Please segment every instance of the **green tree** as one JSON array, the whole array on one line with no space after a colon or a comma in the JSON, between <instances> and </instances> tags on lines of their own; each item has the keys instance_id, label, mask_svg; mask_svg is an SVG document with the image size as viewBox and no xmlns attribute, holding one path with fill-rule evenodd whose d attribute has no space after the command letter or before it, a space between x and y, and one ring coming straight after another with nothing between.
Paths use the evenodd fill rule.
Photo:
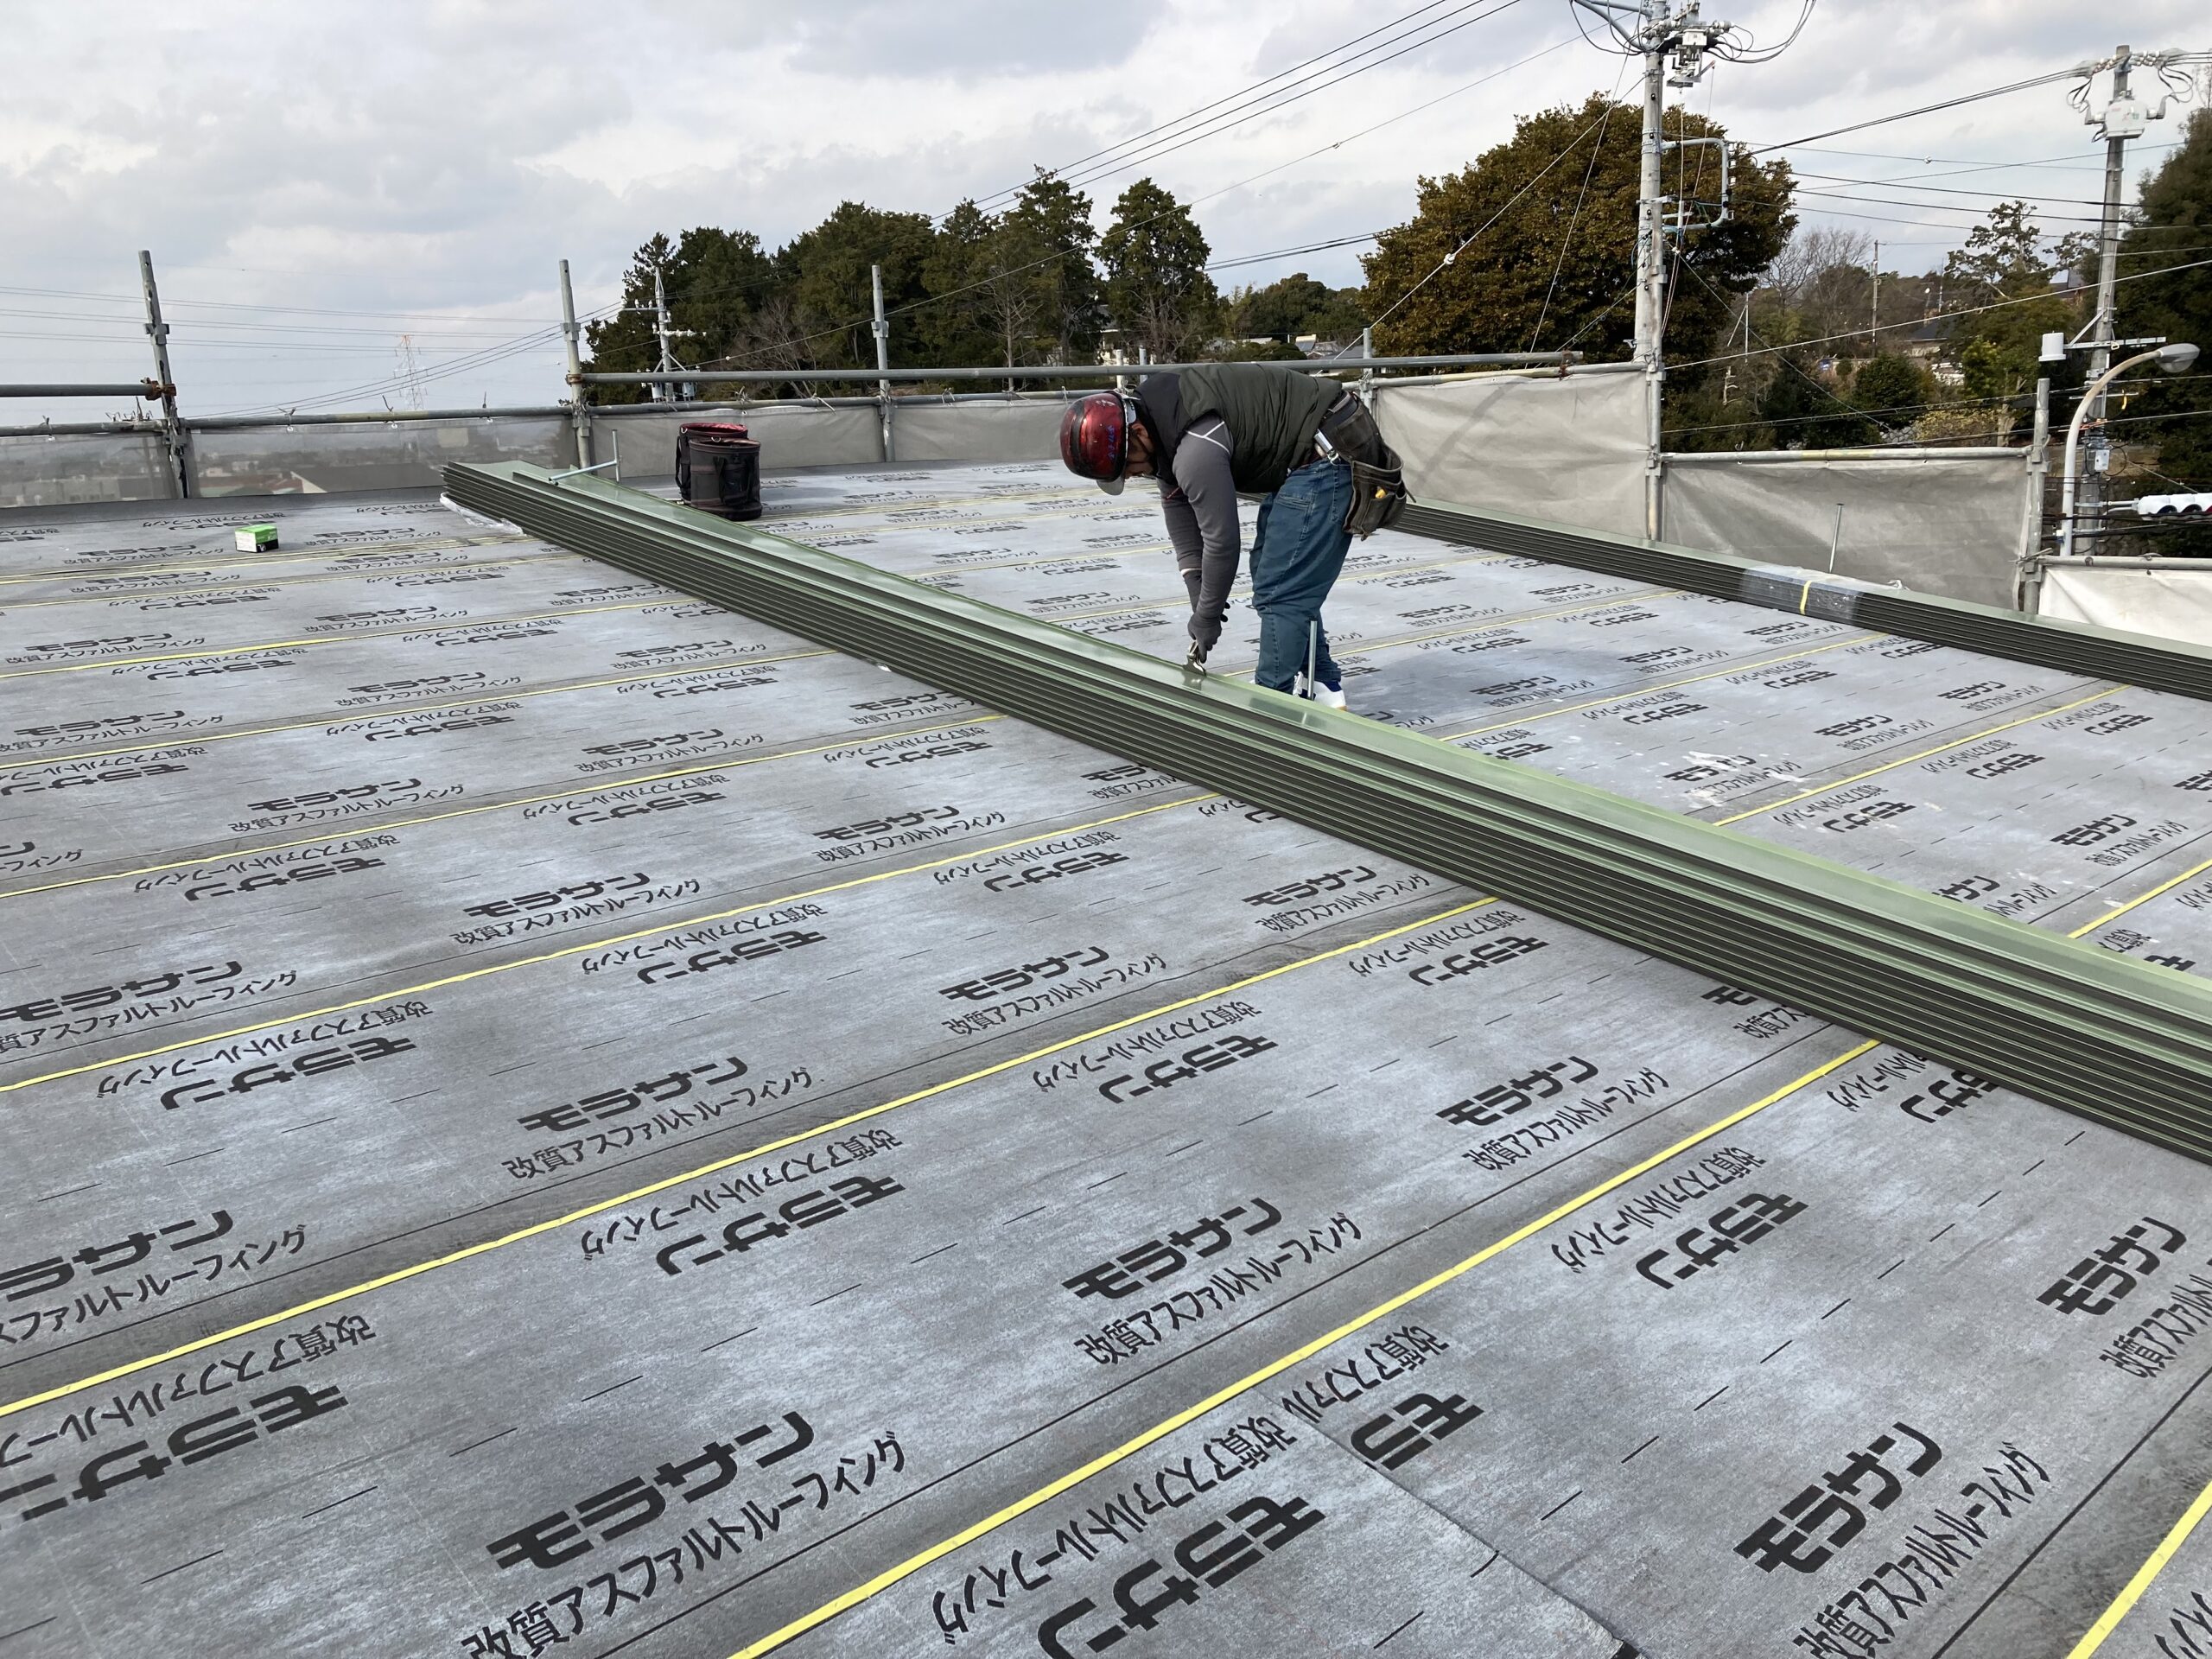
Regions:
<instances>
[{"instance_id":1,"label":"green tree","mask_svg":"<svg viewBox=\"0 0 2212 1659\"><path fill-rule=\"evenodd\" d=\"M2042 251L2042 232L2031 217L2034 207L2024 200L2012 200L1993 207L1986 221L1971 232L1964 246L1946 257L1945 278L1955 304L1980 304L1998 299L2016 297L2048 285L2053 265Z\"/></svg>"},{"instance_id":2,"label":"green tree","mask_svg":"<svg viewBox=\"0 0 2212 1659\"><path fill-rule=\"evenodd\" d=\"M2182 143L2145 182L2141 192L2140 225L2125 233L2119 270L2128 278L2117 290L2120 336L2158 335L2198 345L2212 354L2212 267L2202 266L2205 244L2212 243L2212 111L2198 111L2184 130ZM2212 355L2208 355L2189 377L2148 376L2137 384L2126 413L2159 417L2115 429L2130 440L2155 445L2153 489L2212 490ZM2193 530L2159 543L2167 553L2212 554L2212 531Z\"/></svg>"},{"instance_id":3,"label":"green tree","mask_svg":"<svg viewBox=\"0 0 2212 1659\"><path fill-rule=\"evenodd\" d=\"M637 249L624 277L620 309L611 316L588 323L584 328L586 353L583 366L587 372L644 372L658 366L658 347L652 315L645 309L654 303L654 273L657 267L664 273L675 257L675 248L664 234L656 233ZM590 402L604 404L624 404L646 401L650 394L647 386L636 385L590 387Z\"/></svg>"},{"instance_id":4,"label":"green tree","mask_svg":"<svg viewBox=\"0 0 2212 1659\"><path fill-rule=\"evenodd\" d=\"M782 283L774 261L753 232L699 227L683 232L677 240L665 281L673 323L683 330L691 354L678 351L687 363L721 358L751 322L763 301Z\"/></svg>"},{"instance_id":5,"label":"green tree","mask_svg":"<svg viewBox=\"0 0 2212 1659\"><path fill-rule=\"evenodd\" d=\"M899 366L927 365L917 316L902 309L929 297L923 274L937 235L927 213L887 212L849 200L779 251L778 261L789 273L798 320L811 339L808 354L823 367L874 367L870 266L881 265L886 308L890 312L890 360Z\"/></svg>"},{"instance_id":6,"label":"green tree","mask_svg":"<svg viewBox=\"0 0 2212 1659\"><path fill-rule=\"evenodd\" d=\"M1059 257L1042 242L1033 219L1007 213L995 217L982 213L972 201L963 201L944 220L922 274L932 299L918 314L923 339L932 345L936 362L945 365L1031 364L1040 361L1058 346L1052 270Z\"/></svg>"},{"instance_id":7,"label":"green tree","mask_svg":"<svg viewBox=\"0 0 2212 1659\"><path fill-rule=\"evenodd\" d=\"M1247 341L1263 340L1288 342L1305 334L1340 343L1357 337L1365 320L1360 289L1334 289L1300 271L1259 288L1246 287L1235 290L1227 302L1224 327L1231 340Z\"/></svg>"},{"instance_id":8,"label":"green tree","mask_svg":"<svg viewBox=\"0 0 2212 1659\"><path fill-rule=\"evenodd\" d=\"M1043 331L1052 340L1048 360L1064 364L1095 363L1105 316L1103 287L1093 257L1099 237L1090 219L1092 203L1088 196L1040 168L1002 216L1011 232L1027 238L1045 262L1037 268L1035 280L1046 318Z\"/></svg>"},{"instance_id":9,"label":"green tree","mask_svg":"<svg viewBox=\"0 0 2212 1659\"><path fill-rule=\"evenodd\" d=\"M1779 448L1815 449L1858 447L1875 441L1879 435L1872 424L1845 399L1820 379L1817 361L1812 349L1792 346L1774 354L1777 368L1756 401L1757 417L1773 430L1773 441Z\"/></svg>"},{"instance_id":10,"label":"green tree","mask_svg":"<svg viewBox=\"0 0 2212 1659\"><path fill-rule=\"evenodd\" d=\"M1147 347L1154 361L1189 360L1204 351L1215 332L1220 310L1219 294L1205 268L1211 250L1189 211L1168 192L1145 177L1132 184L1116 200L1112 221L1099 245L1107 310L1126 346Z\"/></svg>"},{"instance_id":11,"label":"green tree","mask_svg":"<svg viewBox=\"0 0 2212 1659\"><path fill-rule=\"evenodd\" d=\"M1211 357L1225 361L1306 361L1306 354L1297 346L1279 340L1250 340L1233 337L1216 346L1210 353Z\"/></svg>"},{"instance_id":12,"label":"green tree","mask_svg":"<svg viewBox=\"0 0 2212 1659\"><path fill-rule=\"evenodd\" d=\"M931 302L916 313L916 327L925 353L932 365L980 365L993 361L996 339L979 288L997 224L971 200L963 200L943 219L921 274Z\"/></svg>"},{"instance_id":13,"label":"green tree","mask_svg":"<svg viewBox=\"0 0 2212 1659\"><path fill-rule=\"evenodd\" d=\"M762 306L772 305L782 282L774 261L751 232L695 226L673 241L658 232L638 249L625 276L621 312L586 326L589 372L642 372L658 366L658 345L650 307L654 303L654 271L659 269L671 313L671 349L678 362L688 366L726 360L757 328ZM639 385L594 388L594 402L613 404L644 401L648 389Z\"/></svg>"},{"instance_id":14,"label":"green tree","mask_svg":"<svg viewBox=\"0 0 2212 1659\"><path fill-rule=\"evenodd\" d=\"M1575 348L1599 360L1624 360L1630 353L1639 146L1638 111L1593 95L1579 108L1562 107L1519 119L1514 137L1457 174L1420 180L1416 216L1384 233L1365 263L1368 312L1388 316L1376 331L1376 350L1392 354ZM1732 160L1733 205L1728 223L1670 240L1665 352L1672 362L1710 358L1738 313L1738 301L1783 247L1795 222L1787 163L1759 161L1738 149ZM1717 194L1716 164L1705 148L1673 152L1669 182L1679 194L1708 200ZM1726 137L1719 125L1676 108L1666 113L1668 137ZM1670 397L1699 392L1708 376L1695 371L1669 377Z\"/></svg>"},{"instance_id":15,"label":"green tree","mask_svg":"<svg viewBox=\"0 0 2212 1659\"><path fill-rule=\"evenodd\" d=\"M2042 336L2049 331L2069 332L2081 315L2077 302L2050 287L2056 267L2044 251L2032 204L2017 200L1999 204L1969 236L1964 247L1948 255L1943 273L1948 305L1952 308L1985 308L1959 320L1948 347L1964 376L1961 396L1987 404L1986 424L1993 433L2009 431L2021 400L2031 394L2037 378L2050 372L2056 389L2080 383L2079 363L2046 367L2040 361Z\"/></svg>"},{"instance_id":16,"label":"green tree","mask_svg":"<svg viewBox=\"0 0 2212 1659\"><path fill-rule=\"evenodd\" d=\"M1918 363L1902 354L1887 353L1872 358L1859 366L1852 380L1851 402L1878 426L1897 431L1910 427L1936 398L1934 380Z\"/></svg>"}]
</instances>

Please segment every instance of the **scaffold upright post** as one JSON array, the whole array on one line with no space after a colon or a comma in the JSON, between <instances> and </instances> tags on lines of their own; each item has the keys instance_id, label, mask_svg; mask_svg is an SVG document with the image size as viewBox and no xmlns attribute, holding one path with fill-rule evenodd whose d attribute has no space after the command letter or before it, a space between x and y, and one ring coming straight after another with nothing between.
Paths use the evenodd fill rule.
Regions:
<instances>
[{"instance_id":1,"label":"scaffold upright post","mask_svg":"<svg viewBox=\"0 0 2212 1659\"><path fill-rule=\"evenodd\" d=\"M189 435L181 418L167 344L168 328L162 315L159 296L149 251L140 250L138 255L146 318L144 326L151 342L155 365L155 378L162 411L163 431L177 498L188 499L192 495Z\"/></svg>"},{"instance_id":2,"label":"scaffold upright post","mask_svg":"<svg viewBox=\"0 0 2212 1659\"><path fill-rule=\"evenodd\" d=\"M569 262L564 258L560 261L560 282L563 330L568 365L569 402L574 429L576 464L580 467L592 466L594 457L587 388L582 378L583 371L579 331L576 319Z\"/></svg>"},{"instance_id":3,"label":"scaffold upright post","mask_svg":"<svg viewBox=\"0 0 2212 1659\"><path fill-rule=\"evenodd\" d=\"M880 265L872 264L873 331L879 372L887 371L888 326L885 306ZM891 386L887 378L878 378L877 391L880 423L882 458L887 463L895 459L893 424L893 415Z\"/></svg>"}]
</instances>

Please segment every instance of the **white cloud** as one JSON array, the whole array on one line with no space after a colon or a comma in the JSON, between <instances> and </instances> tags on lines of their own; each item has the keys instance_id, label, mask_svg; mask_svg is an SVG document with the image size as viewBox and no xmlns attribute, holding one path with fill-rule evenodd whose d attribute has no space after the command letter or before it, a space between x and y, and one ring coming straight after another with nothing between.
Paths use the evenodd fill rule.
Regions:
<instances>
[{"instance_id":1,"label":"white cloud","mask_svg":"<svg viewBox=\"0 0 2212 1659\"><path fill-rule=\"evenodd\" d=\"M1374 9L1347 0L1290 0L1265 12L1226 0L1113 9L1063 0L834 0L605 5L588 0L325 0L311 7L240 0L107 0L96 32L68 7L20 7L10 14L10 102L0 124L0 283L65 293L7 296L0 322L0 378L136 378L146 368L132 306L137 247L154 250L175 327L173 346L188 407L207 411L331 392L390 375L401 329L430 365L553 319L556 261L571 259L584 306L610 301L631 250L652 232L709 223L753 229L773 245L848 199L938 213L1211 103L1370 29L1377 54L1396 51ZM1513 117L1613 86L1624 66L1575 41L1564 0L1522 0L1437 41L1295 103L1089 185L1101 212L1139 170L1190 198L1219 257L1376 230L1410 212L1417 175L1452 171L1510 134ZM1743 137L1773 143L2050 70L2109 51L2108 22L2056 0L1823 0L1797 46L1772 65L1724 67L1691 96ZM1975 162L2070 156L2094 169L2091 137L2054 86L1831 141L1874 156L1800 156L1800 167L1862 178L1942 170L1896 156ZM551 343L440 385L439 402L539 402L559 395L560 349ZM1807 217L1863 211L1904 269L1937 261L1966 216L1806 199ZM1945 183L2031 194L2094 196L2095 172L2040 168L1958 176ZM1570 43L1517 71L1237 190L1211 194L1433 99L1557 41ZM2125 26L2139 47L2187 43L2202 12L2183 0L2140 0ZM1264 280L1298 267L1336 283L1358 279L1356 248L1237 270L1234 280ZM1751 0L1722 10L1770 40L1787 30L1796 0ZM226 311L191 301L405 315ZM87 412L16 405L0 419Z\"/></svg>"}]
</instances>

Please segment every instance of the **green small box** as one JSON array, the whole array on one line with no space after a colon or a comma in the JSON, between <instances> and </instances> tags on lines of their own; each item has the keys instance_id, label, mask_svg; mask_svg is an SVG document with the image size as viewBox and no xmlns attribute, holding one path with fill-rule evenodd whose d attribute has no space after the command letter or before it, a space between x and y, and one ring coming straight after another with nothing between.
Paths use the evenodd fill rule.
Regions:
<instances>
[{"instance_id":1,"label":"green small box","mask_svg":"<svg viewBox=\"0 0 2212 1659\"><path fill-rule=\"evenodd\" d=\"M256 551L273 550L278 546L277 528L271 523L238 527L235 532L236 550L243 551Z\"/></svg>"}]
</instances>

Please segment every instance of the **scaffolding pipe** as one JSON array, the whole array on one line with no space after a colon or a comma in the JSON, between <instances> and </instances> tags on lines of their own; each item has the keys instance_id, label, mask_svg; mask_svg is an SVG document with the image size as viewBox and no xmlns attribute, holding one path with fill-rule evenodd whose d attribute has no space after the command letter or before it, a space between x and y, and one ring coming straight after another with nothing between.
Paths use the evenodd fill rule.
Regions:
<instances>
[{"instance_id":1,"label":"scaffolding pipe","mask_svg":"<svg viewBox=\"0 0 2212 1659\"><path fill-rule=\"evenodd\" d=\"M158 422L140 419L128 422L43 423L33 425L0 426L0 438L29 438L88 435L160 435L163 429Z\"/></svg>"},{"instance_id":2,"label":"scaffolding pipe","mask_svg":"<svg viewBox=\"0 0 2212 1659\"><path fill-rule=\"evenodd\" d=\"M565 405L437 410L330 412L270 416L232 416L188 418L181 423L190 431L226 431L288 429L295 426L398 424L442 421L480 421L499 417L565 418L569 412Z\"/></svg>"},{"instance_id":3,"label":"scaffolding pipe","mask_svg":"<svg viewBox=\"0 0 2212 1659\"><path fill-rule=\"evenodd\" d=\"M315 413L269 416L181 417L177 426L184 432L280 430L305 426L392 424L524 418L567 418L567 405ZM166 429L161 421L147 419L126 422L48 423L0 426L0 437L33 437L57 435L160 434Z\"/></svg>"},{"instance_id":4,"label":"scaffolding pipe","mask_svg":"<svg viewBox=\"0 0 2212 1659\"><path fill-rule=\"evenodd\" d=\"M105 383L66 384L21 383L0 385L0 399L14 398L128 396L153 401L162 397L164 389L160 383L149 378L134 383Z\"/></svg>"},{"instance_id":5,"label":"scaffolding pipe","mask_svg":"<svg viewBox=\"0 0 2212 1659\"><path fill-rule=\"evenodd\" d=\"M2082 569L2192 572L2212 571L2212 558L2105 556L2075 556L2069 557L2045 554L2037 560L2044 569Z\"/></svg>"},{"instance_id":6,"label":"scaffolding pipe","mask_svg":"<svg viewBox=\"0 0 2212 1659\"><path fill-rule=\"evenodd\" d=\"M2024 448L2001 446L1956 447L1877 447L1852 448L1755 451L1668 452L1663 457L1666 465L1768 461L1860 461L1896 460L1929 461L1946 459L2013 459L2026 464L2029 452Z\"/></svg>"},{"instance_id":7,"label":"scaffolding pipe","mask_svg":"<svg viewBox=\"0 0 2212 1659\"><path fill-rule=\"evenodd\" d=\"M888 324L886 313L880 264L872 264L873 319L872 327L878 372L877 392L880 414L880 447L882 461L889 462L894 459L894 442L893 430L893 395L888 373Z\"/></svg>"},{"instance_id":8,"label":"scaffolding pipe","mask_svg":"<svg viewBox=\"0 0 2212 1659\"><path fill-rule=\"evenodd\" d=\"M577 378L586 385L643 385L688 380L700 384L738 383L796 384L940 381L1021 379L1111 379L1128 372L1127 365L960 366L921 369L838 369L726 370L702 368L677 372L582 372ZM1560 367L1580 360L1579 353L1479 353L1352 359L1312 359L1300 365L1284 365L1316 374L1392 368L1471 366ZM1147 373L1169 372L1222 366L1213 362L1145 365Z\"/></svg>"}]
</instances>

